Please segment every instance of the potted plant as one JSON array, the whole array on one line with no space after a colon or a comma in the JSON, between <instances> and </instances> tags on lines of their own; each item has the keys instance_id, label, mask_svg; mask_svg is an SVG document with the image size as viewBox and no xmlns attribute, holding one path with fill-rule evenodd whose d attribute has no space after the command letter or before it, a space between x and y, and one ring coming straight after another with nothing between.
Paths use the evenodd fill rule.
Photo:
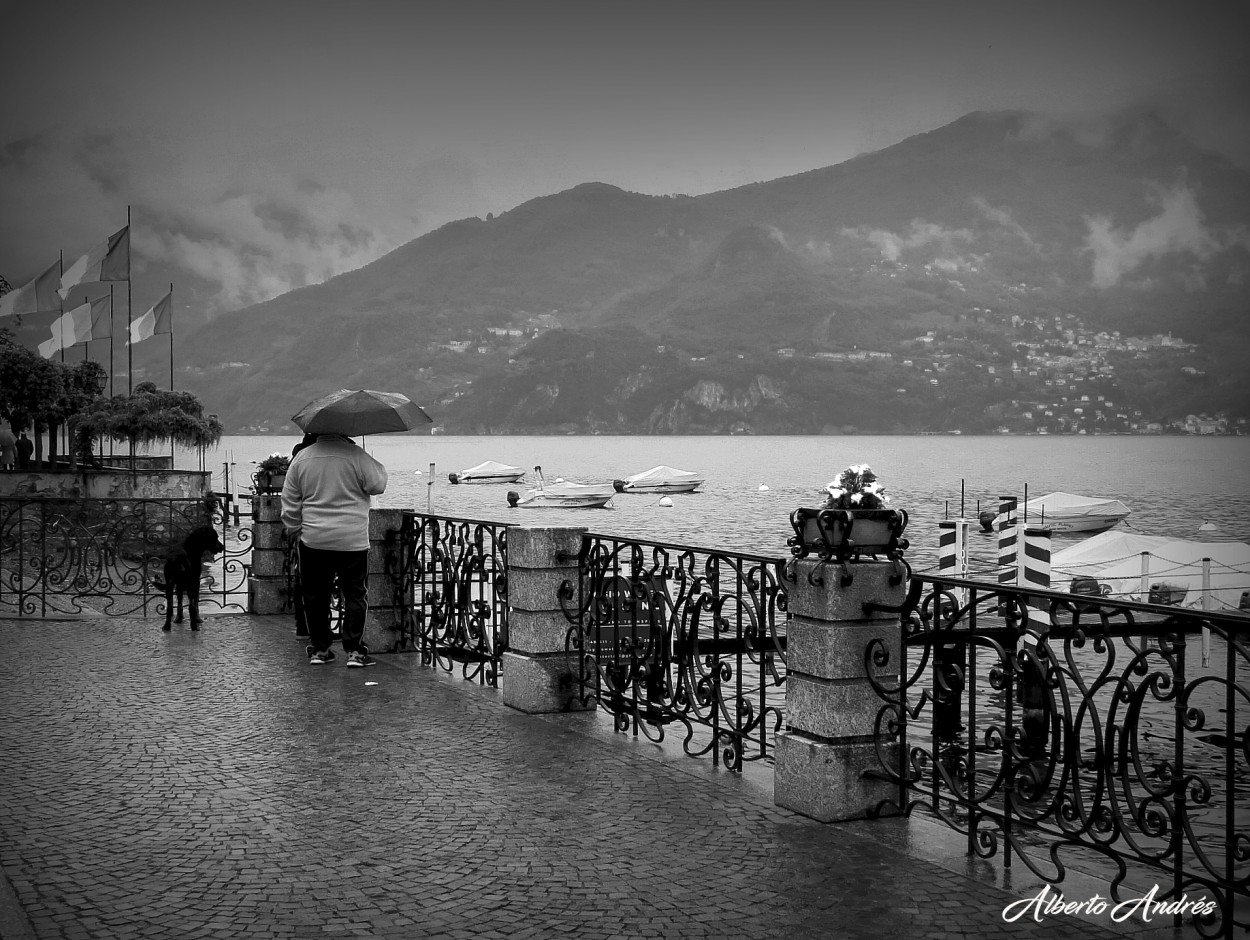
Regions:
<instances>
[{"instance_id":1,"label":"potted plant","mask_svg":"<svg viewBox=\"0 0 1250 940\"><path fill-rule=\"evenodd\" d=\"M290 457L279 452L275 452L260 462L253 477L257 493L280 493L284 484L286 475L290 462Z\"/></svg>"},{"instance_id":2,"label":"potted plant","mask_svg":"<svg viewBox=\"0 0 1250 940\"><path fill-rule=\"evenodd\" d=\"M800 508L791 513L791 523L796 535L788 541L793 554L800 558L816 552L822 560L844 562L867 556L884 555L891 559L899 559L909 543L901 537L907 523L907 512L887 507L890 500L875 473L867 464L849 466L826 487L824 505L818 508Z\"/></svg>"}]
</instances>

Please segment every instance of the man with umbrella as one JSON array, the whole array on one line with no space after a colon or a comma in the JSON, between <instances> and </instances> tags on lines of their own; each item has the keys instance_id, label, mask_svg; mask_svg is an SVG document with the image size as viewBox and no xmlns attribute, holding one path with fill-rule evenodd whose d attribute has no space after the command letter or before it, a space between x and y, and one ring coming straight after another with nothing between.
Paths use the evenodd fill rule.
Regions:
<instances>
[{"instance_id":1,"label":"man with umbrella","mask_svg":"<svg viewBox=\"0 0 1250 940\"><path fill-rule=\"evenodd\" d=\"M384 492L387 482L386 468L347 436L406 429L429 417L401 394L341 390L309 404L292 418L306 433L318 435L316 441L300 451L290 463L282 493L282 522L288 531L298 532L298 560L303 604L310 642L308 649L310 665L333 661L330 609L332 586L337 578L344 604L341 636L348 667L362 667L374 664L362 640L367 612L367 582L370 497Z\"/></svg>"}]
</instances>

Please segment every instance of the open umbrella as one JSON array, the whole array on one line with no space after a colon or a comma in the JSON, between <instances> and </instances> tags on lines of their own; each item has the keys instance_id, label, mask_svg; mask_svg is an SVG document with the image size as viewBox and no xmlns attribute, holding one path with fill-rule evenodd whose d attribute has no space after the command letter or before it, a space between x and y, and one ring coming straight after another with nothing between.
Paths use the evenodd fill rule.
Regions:
<instances>
[{"instance_id":1,"label":"open umbrella","mask_svg":"<svg viewBox=\"0 0 1250 940\"><path fill-rule=\"evenodd\" d=\"M295 424L306 433L335 433L351 436L410 430L420 424L431 423L433 419L421 408L402 393L341 389L309 403L291 418Z\"/></svg>"}]
</instances>

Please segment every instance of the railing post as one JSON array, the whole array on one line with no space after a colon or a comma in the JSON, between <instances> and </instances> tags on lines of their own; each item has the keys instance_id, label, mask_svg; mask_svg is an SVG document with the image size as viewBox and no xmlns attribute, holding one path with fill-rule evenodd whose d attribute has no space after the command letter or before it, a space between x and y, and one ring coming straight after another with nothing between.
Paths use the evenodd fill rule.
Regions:
<instances>
[{"instance_id":1,"label":"railing post","mask_svg":"<svg viewBox=\"0 0 1250 940\"><path fill-rule=\"evenodd\" d=\"M263 615L271 615L289 612L293 606L284 569L288 548L281 521L281 496L276 494L257 494L253 498L251 557L248 579L248 613Z\"/></svg>"},{"instance_id":2,"label":"railing post","mask_svg":"<svg viewBox=\"0 0 1250 940\"><path fill-rule=\"evenodd\" d=\"M596 708L595 699L583 704L579 694L578 676L571 671L566 652L566 635L573 626L563 613L559 594L562 584L571 584L575 604L579 574L578 556L586 528L532 528L510 527L507 534L508 548L509 651L503 654L502 688L504 704L527 713L562 712Z\"/></svg>"},{"instance_id":3,"label":"railing post","mask_svg":"<svg viewBox=\"0 0 1250 940\"><path fill-rule=\"evenodd\" d=\"M399 576L398 555L400 548L398 539L402 526L404 509L371 509L369 515L369 544L367 590L368 613L364 630L364 643L372 652L398 652L404 644L402 601L398 597L396 580Z\"/></svg>"},{"instance_id":4,"label":"railing post","mask_svg":"<svg viewBox=\"0 0 1250 940\"><path fill-rule=\"evenodd\" d=\"M882 803L898 800L898 786L867 772L882 769L877 750L878 717L884 705L869 680L869 669L884 685L896 684L900 669L902 627L898 613L864 605L900 607L909 587L892 562L854 562L854 579L844 588L836 568L812 559L799 559L795 566L795 581L789 592L789 609L786 696L787 731L778 737L775 753L774 803L823 822L865 818ZM888 657L867 657L870 644L889 653Z\"/></svg>"}]
</instances>

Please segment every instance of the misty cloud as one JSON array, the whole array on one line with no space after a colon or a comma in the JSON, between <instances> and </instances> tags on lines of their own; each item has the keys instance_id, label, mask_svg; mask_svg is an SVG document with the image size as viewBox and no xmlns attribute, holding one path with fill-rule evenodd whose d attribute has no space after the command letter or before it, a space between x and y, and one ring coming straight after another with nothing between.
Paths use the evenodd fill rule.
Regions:
<instances>
[{"instance_id":1,"label":"misty cloud","mask_svg":"<svg viewBox=\"0 0 1250 940\"><path fill-rule=\"evenodd\" d=\"M818 241L814 239L809 239L801 244L792 244L783 231L775 226L767 226L769 236L787 251L800 257L818 262L827 263L833 260L833 246L827 241Z\"/></svg>"},{"instance_id":2,"label":"misty cloud","mask_svg":"<svg viewBox=\"0 0 1250 940\"><path fill-rule=\"evenodd\" d=\"M362 214L348 193L304 180L296 180L268 167L251 169L246 186L223 192L203 194L193 208L166 204L148 209L152 214L145 229L136 228L135 237L139 250L154 260L177 265L218 286L217 295L208 306L209 312L259 303L296 288L314 284L371 262L392 247L365 227Z\"/></svg>"},{"instance_id":3,"label":"misty cloud","mask_svg":"<svg viewBox=\"0 0 1250 940\"><path fill-rule=\"evenodd\" d=\"M980 212L989 220L1003 227L1032 248L1040 252L1042 248L1013 217L1006 208L995 207L982 197L976 196L971 200Z\"/></svg>"},{"instance_id":4,"label":"misty cloud","mask_svg":"<svg viewBox=\"0 0 1250 940\"><path fill-rule=\"evenodd\" d=\"M938 224L915 218L906 233L898 234L886 230L861 228L855 229L846 228L841 231L843 235L864 240L877 247L885 260L898 261L905 251L935 246L939 255L958 255L957 243L973 241L973 233L966 229L948 229Z\"/></svg>"},{"instance_id":5,"label":"misty cloud","mask_svg":"<svg viewBox=\"0 0 1250 940\"><path fill-rule=\"evenodd\" d=\"M1219 233L1205 225L1202 212L1191 189L1182 183L1168 189L1159 188L1149 197L1160 209L1158 214L1130 229L1119 229L1107 216L1086 216L1085 221L1087 226L1086 249L1093 254L1093 285L1100 288L1112 287L1150 260L1173 254L1188 254L1203 262L1234 243L1245 243L1245 234L1234 232Z\"/></svg>"}]
</instances>

